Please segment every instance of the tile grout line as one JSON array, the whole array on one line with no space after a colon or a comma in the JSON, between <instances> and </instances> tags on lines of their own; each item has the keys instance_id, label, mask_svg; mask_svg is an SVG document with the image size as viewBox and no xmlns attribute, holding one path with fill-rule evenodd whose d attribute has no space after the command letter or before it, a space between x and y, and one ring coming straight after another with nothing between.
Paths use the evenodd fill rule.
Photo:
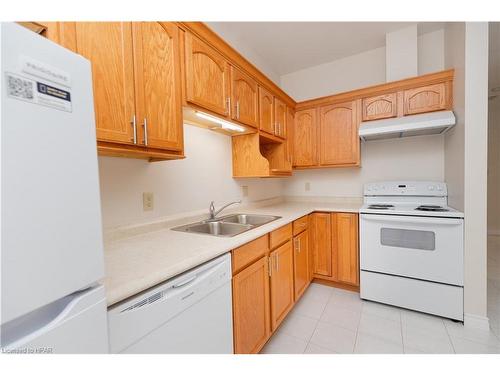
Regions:
<instances>
[{"instance_id":1,"label":"tile grout line","mask_svg":"<svg viewBox=\"0 0 500 375\"><path fill-rule=\"evenodd\" d=\"M329 297L323 308L323 309L317 321L312 334L311 335L304 350L303 354L305 354L305 351L311 342L312 337L313 337L319 323L320 322L325 310L333 295L333 290ZM321 347L320 345L317 346ZM324 349L326 349L325 347ZM330 350L329 348L328 350Z\"/></svg>"}]
</instances>

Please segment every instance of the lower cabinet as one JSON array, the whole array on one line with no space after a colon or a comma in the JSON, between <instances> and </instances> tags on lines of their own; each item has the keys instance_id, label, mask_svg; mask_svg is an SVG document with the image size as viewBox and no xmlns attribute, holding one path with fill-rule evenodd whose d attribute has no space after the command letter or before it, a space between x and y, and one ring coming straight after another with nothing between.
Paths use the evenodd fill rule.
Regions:
<instances>
[{"instance_id":1,"label":"lower cabinet","mask_svg":"<svg viewBox=\"0 0 500 375\"><path fill-rule=\"evenodd\" d=\"M358 229L358 214L354 213L312 213L310 221L310 231L311 235L310 244L313 253L312 258L313 264L312 269L313 277L319 279L331 281L356 287L359 286L359 252Z\"/></svg>"},{"instance_id":2,"label":"lower cabinet","mask_svg":"<svg viewBox=\"0 0 500 375\"><path fill-rule=\"evenodd\" d=\"M295 300L299 299L305 291L310 282L309 261L309 238L308 231L307 229L302 232L296 235L293 240L294 250L294 282Z\"/></svg>"},{"instance_id":3,"label":"lower cabinet","mask_svg":"<svg viewBox=\"0 0 500 375\"><path fill-rule=\"evenodd\" d=\"M233 287L233 308L234 352L237 354L247 354L259 352L270 336L270 315L269 286L268 257L264 256L254 263L241 271L233 277L232 285Z\"/></svg>"},{"instance_id":4,"label":"lower cabinet","mask_svg":"<svg viewBox=\"0 0 500 375\"><path fill-rule=\"evenodd\" d=\"M238 354L258 353L286 317L296 302L303 294L313 278L326 280L355 287L359 285L358 238L358 215L350 213L325 213L319 212L306 216L273 231L232 251L232 265L234 352Z\"/></svg>"},{"instance_id":5,"label":"lower cabinet","mask_svg":"<svg viewBox=\"0 0 500 375\"><path fill-rule=\"evenodd\" d=\"M294 257L291 239L286 242L271 253L269 258L271 263L270 282L271 310L271 326L273 331L277 328L294 305Z\"/></svg>"}]
</instances>

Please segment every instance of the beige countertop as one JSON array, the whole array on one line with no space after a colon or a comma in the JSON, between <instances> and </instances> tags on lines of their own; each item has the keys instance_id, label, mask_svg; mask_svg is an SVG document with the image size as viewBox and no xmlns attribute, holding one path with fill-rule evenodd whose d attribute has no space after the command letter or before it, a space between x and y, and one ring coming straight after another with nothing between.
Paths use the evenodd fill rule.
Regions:
<instances>
[{"instance_id":1,"label":"beige countertop","mask_svg":"<svg viewBox=\"0 0 500 375\"><path fill-rule=\"evenodd\" d=\"M257 208L247 207L225 211L224 215L232 212L265 214L283 217L267 224L232 237L221 237L173 231L169 228L199 220L200 219L191 217L136 227L126 230L121 230L119 235L115 235L105 243L105 261L106 275L104 281L108 306L112 305L227 252L314 211L337 212L358 212L361 202L318 202L283 202Z\"/></svg>"}]
</instances>

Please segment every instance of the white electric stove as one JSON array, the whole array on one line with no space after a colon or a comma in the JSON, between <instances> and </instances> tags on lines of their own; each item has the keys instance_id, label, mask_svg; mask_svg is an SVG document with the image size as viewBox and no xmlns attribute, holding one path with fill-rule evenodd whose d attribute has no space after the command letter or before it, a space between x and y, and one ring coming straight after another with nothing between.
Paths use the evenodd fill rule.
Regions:
<instances>
[{"instance_id":1,"label":"white electric stove","mask_svg":"<svg viewBox=\"0 0 500 375\"><path fill-rule=\"evenodd\" d=\"M360 211L360 292L361 298L398 306L463 321L463 270L464 266L463 227L463 214L447 205L447 188L445 183L416 181L392 181L366 184L364 188L364 204Z\"/></svg>"}]
</instances>

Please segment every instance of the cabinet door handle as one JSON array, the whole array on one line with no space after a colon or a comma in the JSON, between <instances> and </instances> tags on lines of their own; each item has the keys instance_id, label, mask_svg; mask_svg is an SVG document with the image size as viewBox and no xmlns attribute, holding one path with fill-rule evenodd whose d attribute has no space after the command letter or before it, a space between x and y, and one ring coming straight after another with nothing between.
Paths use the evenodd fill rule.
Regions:
<instances>
[{"instance_id":1,"label":"cabinet door handle","mask_svg":"<svg viewBox=\"0 0 500 375\"><path fill-rule=\"evenodd\" d=\"M228 117L230 114L231 98L229 97L227 97L226 100L226 109L225 113Z\"/></svg>"},{"instance_id":2,"label":"cabinet door handle","mask_svg":"<svg viewBox=\"0 0 500 375\"><path fill-rule=\"evenodd\" d=\"M270 278L272 275L272 260L270 256L268 259L268 272Z\"/></svg>"},{"instance_id":3,"label":"cabinet door handle","mask_svg":"<svg viewBox=\"0 0 500 375\"><path fill-rule=\"evenodd\" d=\"M275 258L276 256L276 271L279 272L279 253L276 253Z\"/></svg>"},{"instance_id":4,"label":"cabinet door handle","mask_svg":"<svg viewBox=\"0 0 500 375\"><path fill-rule=\"evenodd\" d=\"M137 144L137 130L136 115L134 114L132 118L131 123L133 130L133 136L132 140L134 144Z\"/></svg>"},{"instance_id":5,"label":"cabinet door handle","mask_svg":"<svg viewBox=\"0 0 500 375\"><path fill-rule=\"evenodd\" d=\"M297 238L298 250L299 255L301 251L301 247L300 238Z\"/></svg>"},{"instance_id":6,"label":"cabinet door handle","mask_svg":"<svg viewBox=\"0 0 500 375\"><path fill-rule=\"evenodd\" d=\"M144 128L144 145L147 146L148 146L148 135L147 122L147 118L144 118L143 126Z\"/></svg>"},{"instance_id":7,"label":"cabinet door handle","mask_svg":"<svg viewBox=\"0 0 500 375\"><path fill-rule=\"evenodd\" d=\"M236 103L236 117L239 121L240 115L240 113L239 100Z\"/></svg>"}]
</instances>

